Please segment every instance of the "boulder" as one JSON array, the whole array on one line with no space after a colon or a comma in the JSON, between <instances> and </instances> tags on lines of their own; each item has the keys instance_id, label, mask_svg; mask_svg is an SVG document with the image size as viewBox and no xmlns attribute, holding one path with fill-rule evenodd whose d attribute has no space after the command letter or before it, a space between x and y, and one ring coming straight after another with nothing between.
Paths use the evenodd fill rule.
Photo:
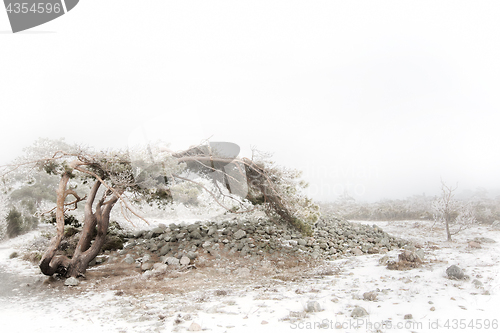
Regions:
<instances>
[{"instance_id":1,"label":"boulder","mask_svg":"<svg viewBox=\"0 0 500 333\"><path fill-rule=\"evenodd\" d=\"M450 279L454 279L461 280L466 278L466 276L462 269L454 264L446 269L446 273L447 275Z\"/></svg>"},{"instance_id":2,"label":"boulder","mask_svg":"<svg viewBox=\"0 0 500 333\"><path fill-rule=\"evenodd\" d=\"M65 286L78 286L80 282L79 281L78 279L74 277L69 277L71 278L67 278L64 283Z\"/></svg>"},{"instance_id":3,"label":"boulder","mask_svg":"<svg viewBox=\"0 0 500 333\"><path fill-rule=\"evenodd\" d=\"M368 312L363 307L357 306L352 310L352 311L350 316L354 318L363 317L368 315Z\"/></svg>"}]
</instances>

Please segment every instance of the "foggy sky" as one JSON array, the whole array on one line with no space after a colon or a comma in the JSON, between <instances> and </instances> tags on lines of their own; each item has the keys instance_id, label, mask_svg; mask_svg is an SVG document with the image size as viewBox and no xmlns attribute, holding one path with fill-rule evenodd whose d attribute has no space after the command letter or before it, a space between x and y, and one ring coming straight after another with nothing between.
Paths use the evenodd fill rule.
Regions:
<instances>
[{"instance_id":1,"label":"foggy sky","mask_svg":"<svg viewBox=\"0 0 500 333\"><path fill-rule=\"evenodd\" d=\"M39 137L65 138L70 142L82 142L99 148L127 146L139 130L150 139L162 139L181 149L205 139L238 143L247 157L253 147L272 153L280 164L304 170L304 179L310 182L309 194L319 200L333 200L345 191L360 200L371 201L386 198L402 198L415 194L435 195L439 192L440 180L459 185L459 189L499 189L500 96L500 4L495 1L468 2L462 1L272 1L196 1L182 2L110 0L81 2L67 15L25 33L11 34L6 13L0 9L0 109L2 113L0 165L8 162Z\"/></svg>"}]
</instances>

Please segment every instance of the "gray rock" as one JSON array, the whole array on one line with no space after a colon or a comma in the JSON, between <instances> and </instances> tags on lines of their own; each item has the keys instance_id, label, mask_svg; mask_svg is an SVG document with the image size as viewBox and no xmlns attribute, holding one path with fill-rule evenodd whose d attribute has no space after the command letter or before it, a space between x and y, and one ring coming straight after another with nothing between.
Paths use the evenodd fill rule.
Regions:
<instances>
[{"instance_id":1,"label":"gray rock","mask_svg":"<svg viewBox=\"0 0 500 333\"><path fill-rule=\"evenodd\" d=\"M163 263L155 263L153 266L153 271L157 272L158 273L165 273L167 270L167 265Z\"/></svg>"},{"instance_id":2,"label":"gray rock","mask_svg":"<svg viewBox=\"0 0 500 333\"><path fill-rule=\"evenodd\" d=\"M190 259L186 256L182 256L182 257L179 262L180 262L180 264L184 266L189 264L190 263Z\"/></svg>"},{"instance_id":3,"label":"gray rock","mask_svg":"<svg viewBox=\"0 0 500 333\"><path fill-rule=\"evenodd\" d=\"M413 318L412 314L406 314L404 317L405 320L409 320L413 319Z\"/></svg>"},{"instance_id":4,"label":"gray rock","mask_svg":"<svg viewBox=\"0 0 500 333\"><path fill-rule=\"evenodd\" d=\"M136 232L135 230L133 234L134 238L139 238L146 232L143 230L137 230Z\"/></svg>"},{"instance_id":5,"label":"gray rock","mask_svg":"<svg viewBox=\"0 0 500 333\"><path fill-rule=\"evenodd\" d=\"M298 239L298 241L297 239L298 245L302 246L306 246L307 242L307 241L303 239Z\"/></svg>"},{"instance_id":6,"label":"gray rock","mask_svg":"<svg viewBox=\"0 0 500 333\"><path fill-rule=\"evenodd\" d=\"M200 239L202 238L202 234L201 236L200 232L196 231L194 231L190 233L191 238L196 239Z\"/></svg>"},{"instance_id":7,"label":"gray rock","mask_svg":"<svg viewBox=\"0 0 500 333\"><path fill-rule=\"evenodd\" d=\"M246 232L244 230L240 229L234 233L233 237L237 240L238 240L246 236Z\"/></svg>"},{"instance_id":8,"label":"gray rock","mask_svg":"<svg viewBox=\"0 0 500 333\"><path fill-rule=\"evenodd\" d=\"M480 281L476 279L475 278L472 282L476 288L481 288L483 287L483 283Z\"/></svg>"},{"instance_id":9,"label":"gray rock","mask_svg":"<svg viewBox=\"0 0 500 333\"><path fill-rule=\"evenodd\" d=\"M152 234L153 237L158 236L162 234L163 234L163 233L165 229L159 228L161 227L156 227L151 230Z\"/></svg>"},{"instance_id":10,"label":"gray rock","mask_svg":"<svg viewBox=\"0 0 500 333\"><path fill-rule=\"evenodd\" d=\"M461 268L455 265L451 265L453 266L448 267L446 271L446 275L447 274L449 278L454 279L459 279L457 280L465 279L466 277L466 276Z\"/></svg>"},{"instance_id":11,"label":"gray rock","mask_svg":"<svg viewBox=\"0 0 500 333\"><path fill-rule=\"evenodd\" d=\"M196 259L197 256L196 252L190 251L185 255L190 259L192 260Z\"/></svg>"},{"instance_id":12,"label":"gray rock","mask_svg":"<svg viewBox=\"0 0 500 333\"><path fill-rule=\"evenodd\" d=\"M217 229L218 231L217 227L211 226L213 227L210 227L207 233L207 236L211 236L217 233Z\"/></svg>"},{"instance_id":13,"label":"gray rock","mask_svg":"<svg viewBox=\"0 0 500 333\"><path fill-rule=\"evenodd\" d=\"M423 249L417 249L415 252L415 254L421 259L419 260L424 260L424 258L425 254Z\"/></svg>"},{"instance_id":14,"label":"gray rock","mask_svg":"<svg viewBox=\"0 0 500 333\"><path fill-rule=\"evenodd\" d=\"M355 249L351 252L355 255L358 256L363 254L363 252L358 248L353 248Z\"/></svg>"},{"instance_id":15,"label":"gray rock","mask_svg":"<svg viewBox=\"0 0 500 333\"><path fill-rule=\"evenodd\" d=\"M368 315L368 313L363 307L357 306L352 310L352 311L350 316L354 318L363 317Z\"/></svg>"},{"instance_id":16,"label":"gray rock","mask_svg":"<svg viewBox=\"0 0 500 333\"><path fill-rule=\"evenodd\" d=\"M169 244L167 244L162 247L161 246L160 252L160 256L164 256L166 254L170 252L171 248Z\"/></svg>"},{"instance_id":17,"label":"gray rock","mask_svg":"<svg viewBox=\"0 0 500 333\"><path fill-rule=\"evenodd\" d=\"M153 264L148 262L146 262L141 265L141 269L144 271L151 270L153 268Z\"/></svg>"},{"instance_id":18,"label":"gray rock","mask_svg":"<svg viewBox=\"0 0 500 333\"><path fill-rule=\"evenodd\" d=\"M385 237L381 239L380 239L379 243L380 247L383 246L388 246L390 243L389 238Z\"/></svg>"},{"instance_id":19,"label":"gray rock","mask_svg":"<svg viewBox=\"0 0 500 333\"><path fill-rule=\"evenodd\" d=\"M376 301L377 299L377 292L373 291L369 291L371 292L365 292L363 295L363 299L369 301Z\"/></svg>"},{"instance_id":20,"label":"gray rock","mask_svg":"<svg viewBox=\"0 0 500 333\"><path fill-rule=\"evenodd\" d=\"M139 261L143 263L148 262L151 260L151 256L149 254L145 254Z\"/></svg>"},{"instance_id":21,"label":"gray rock","mask_svg":"<svg viewBox=\"0 0 500 333\"><path fill-rule=\"evenodd\" d=\"M135 259L133 258L131 254L128 254L124 260L124 262L128 264L132 264L135 263Z\"/></svg>"},{"instance_id":22,"label":"gray rock","mask_svg":"<svg viewBox=\"0 0 500 333\"><path fill-rule=\"evenodd\" d=\"M78 279L74 277L69 277L71 278L67 278L64 283L65 286L78 286L80 282L79 281Z\"/></svg>"},{"instance_id":23,"label":"gray rock","mask_svg":"<svg viewBox=\"0 0 500 333\"><path fill-rule=\"evenodd\" d=\"M174 257L168 257L165 259L165 263L169 265L179 265L180 263L179 259L178 259Z\"/></svg>"},{"instance_id":24,"label":"gray rock","mask_svg":"<svg viewBox=\"0 0 500 333\"><path fill-rule=\"evenodd\" d=\"M306 312L320 312L322 309L320 305L317 301L308 301L306 305Z\"/></svg>"}]
</instances>

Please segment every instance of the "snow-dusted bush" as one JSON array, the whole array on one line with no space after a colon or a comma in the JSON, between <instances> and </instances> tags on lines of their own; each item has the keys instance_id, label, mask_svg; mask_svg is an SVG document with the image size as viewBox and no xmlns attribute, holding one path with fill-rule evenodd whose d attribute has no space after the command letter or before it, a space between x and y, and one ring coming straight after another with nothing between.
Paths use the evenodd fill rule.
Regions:
<instances>
[{"instance_id":1,"label":"snow-dusted bush","mask_svg":"<svg viewBox=\"0 0 500 333\"><path fill-rule=\"evenodd\" d=\"M447 240L452 241L452 236L470 227L477 222L474 214L473 205L469 202L458 201L454 199L454 194L456 187L451 187L442 182L442 194L433 203L434 217L436 222L444 223L447 235Z\"/></svg>"}]
</instances>

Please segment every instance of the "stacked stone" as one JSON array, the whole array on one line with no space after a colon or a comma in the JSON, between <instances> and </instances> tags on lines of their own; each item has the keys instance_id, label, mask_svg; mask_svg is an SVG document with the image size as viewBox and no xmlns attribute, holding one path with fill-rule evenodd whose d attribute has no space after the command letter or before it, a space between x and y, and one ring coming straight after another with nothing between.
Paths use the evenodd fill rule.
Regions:
<instances>
[{"instance_id":1,"label":"stacked stone","mask_svg":"<svg viewBox=\"0 0 500 333\"><path fill-rule=\"evenodd\" d=\"M343 257L363 254L382 253L406 245L405 241L391 236L378 227L348 222L334 218L323 218L315 224L312 236L304 236L291 227L263 218L247 221L235 219L221 222L198 222L189 225L173 224L167 225L161 224L152 230L135 232L125 249L136 249L144 252L148 251L156 255L162 263L179 261L186 256L192 263L199 253L209 253L217 259L221 254L247 256L256 256L278 252L284 254L294 254L307 256L316 259L332 260Z\"/></svg>"}]
</instances>

